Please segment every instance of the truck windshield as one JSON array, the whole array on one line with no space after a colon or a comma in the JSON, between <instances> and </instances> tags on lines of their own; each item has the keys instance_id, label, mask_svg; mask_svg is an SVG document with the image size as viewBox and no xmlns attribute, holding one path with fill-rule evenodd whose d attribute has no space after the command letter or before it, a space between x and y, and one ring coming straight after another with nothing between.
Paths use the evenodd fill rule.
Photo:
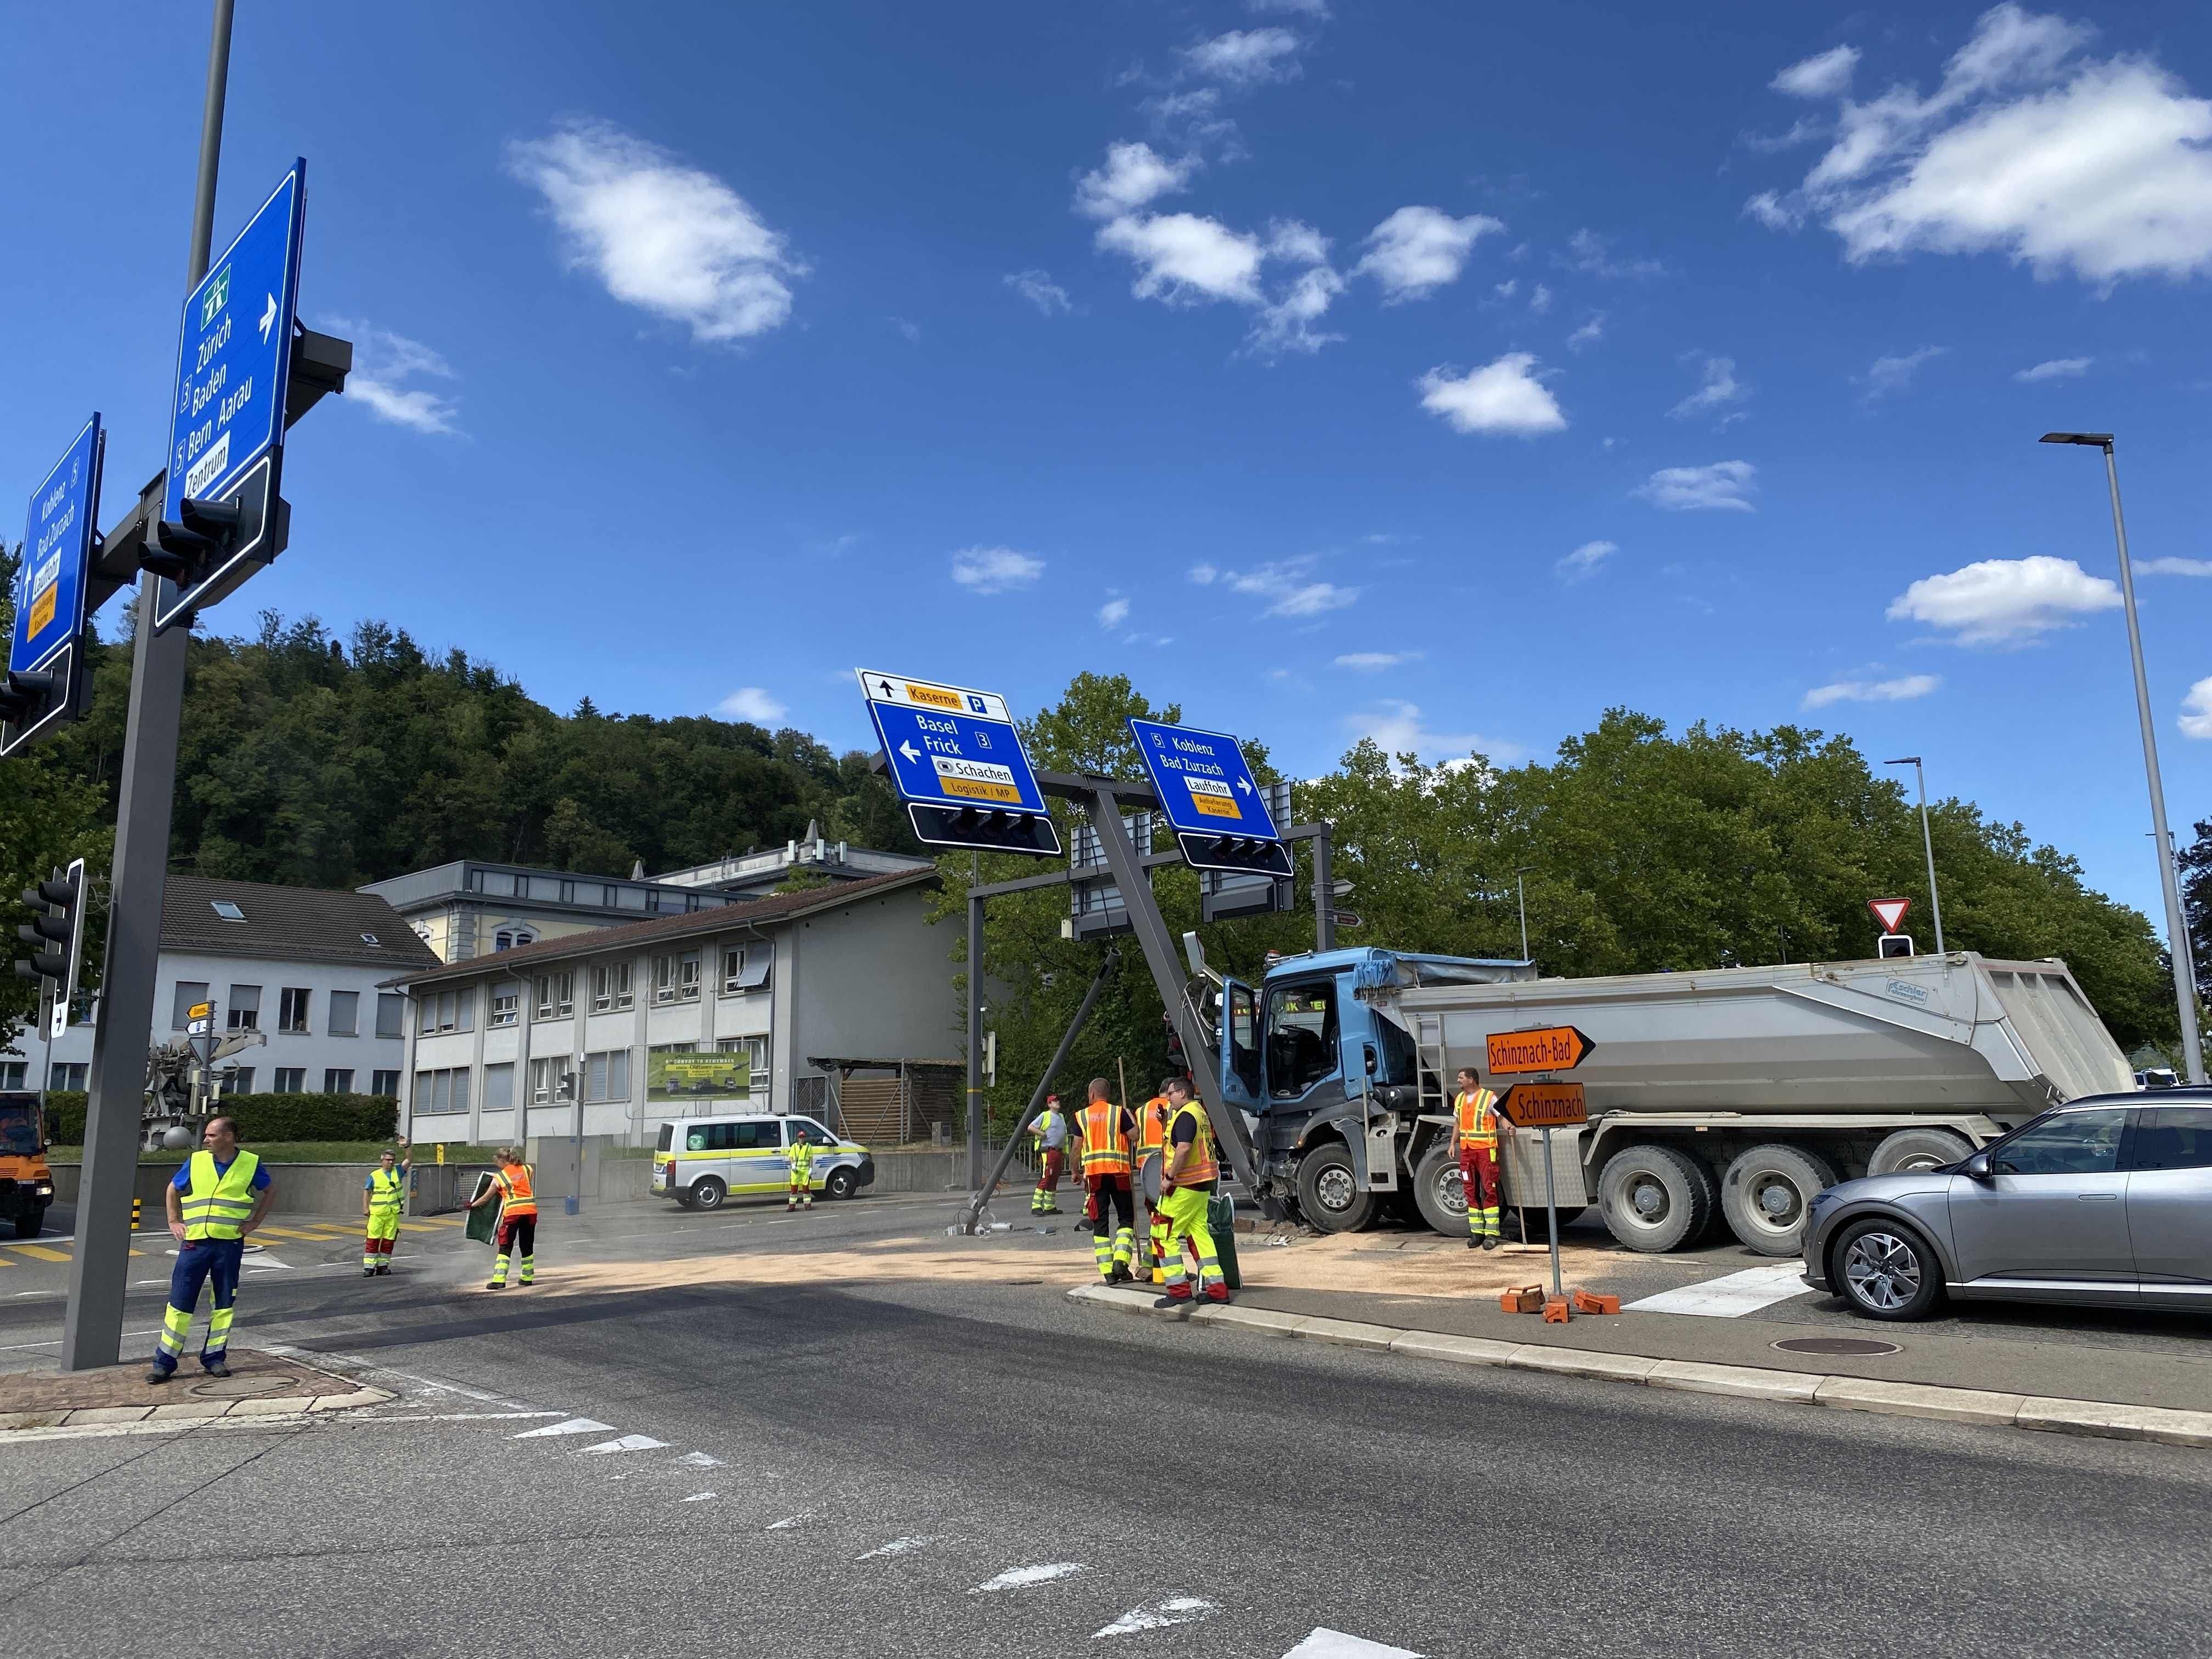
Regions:
<instances>
[{"instance_id":1,"label":"truck windshield","mask_svg":"<svg viewBox=\"0 0 2212 1659\"><path fill-rule=\"evenodd\" d=\"M39 1152L38 1107L32 1102L0 1102L0 1155L29 1157Z\"/></svg>"},{"instance_id":2,"label":"truck windshield","mask_svg":"<svg viewBox=\"0 0 2212 1659\"><path fill-rule=\"evenodd\" d=\"M1331 979L1303 982L1269 990L1266 1031L1268 1087L1273 1098L1292 1098L1303 1094L1340 1068L1335 981Z\"/></svg>"}]
</instances>

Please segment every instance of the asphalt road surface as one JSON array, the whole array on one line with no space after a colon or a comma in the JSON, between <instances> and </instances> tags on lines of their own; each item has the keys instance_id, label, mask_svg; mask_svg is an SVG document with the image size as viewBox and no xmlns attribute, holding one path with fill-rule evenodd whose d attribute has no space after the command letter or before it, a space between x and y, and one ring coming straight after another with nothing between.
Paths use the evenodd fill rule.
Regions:
<instances>
[{"instance_id":1,"label":"asphalt road surface","mask_svg":"<svg viewBox=\"0 0 2212 1659\"><path fill-rule=\"evenodd\" d=\"M1559 1654L2135 1654L2203 1651L2212 1453L1799 1408L1512 1371L1462 1368L1103 1314L1065 1301L1065 1238L1006 1249L990 1282L684 1286L575 1297L479 1290L483 1254L416 1229L397 1276L368 1283L310 1255L249 1280L240 1340L295 1344L402 1394L392 1405L324 1421L86 1439L0 1436L0 1581L9 1587L9 1651L30 1655L158 1653L182 1642L239 1654L665 1654L1287 1656ZM549 1286L567 1260L860 1246L940 1218L943 1199L680 1218L647 1206L542 1238ZM41 1357L57 1310L40 1295L0 1306L0 1358ZM135 1291L128 1326L148 1329L160 1292Z\"/></svg>"}]
</instances>

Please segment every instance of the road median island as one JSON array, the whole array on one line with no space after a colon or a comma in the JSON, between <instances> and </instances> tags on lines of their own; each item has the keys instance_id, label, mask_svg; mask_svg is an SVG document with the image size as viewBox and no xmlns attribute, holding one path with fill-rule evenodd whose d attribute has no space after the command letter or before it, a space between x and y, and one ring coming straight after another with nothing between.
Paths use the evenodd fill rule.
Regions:
<instances>
[{"instance_id":1,"label":"road median island","mask_svg":"<svg viewBox=\"0 0 2212 1659\"><path fill-rule=\"evenodd\" d=\"M297 1360L242 1348L232 1349L228 1377L205 1376L189 1359L173 1381L159 1386L145 1382L143 1361L74 1372L40 1370L0 1374L0 1437L15 1431L64 1430L153 1431L167 1425L180 1429L216 1419L270 1419L384 1403L394 1397L388 1392Z\"/></svg>"}]
</instances>

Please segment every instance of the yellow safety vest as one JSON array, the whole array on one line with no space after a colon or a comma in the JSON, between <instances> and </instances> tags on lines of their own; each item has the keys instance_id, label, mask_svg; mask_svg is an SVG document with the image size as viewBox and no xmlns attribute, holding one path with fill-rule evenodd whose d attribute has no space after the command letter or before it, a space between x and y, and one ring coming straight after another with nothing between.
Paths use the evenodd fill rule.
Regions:
<instances>
[{"instance_id":1,"label":"yellow safety vest","mask_svg":"<svg viewBox=\"0 0 2212 1659\"><path fill-rule=\"evenodd\" d=\"M1462 1091L1455 1098L1459 1146L1463 1149L1495 1151L1498 1142L1496 1107L1498 1097L1486 1088L1469 1091Z\"/></svg>"},{"instance_id":2,"label":"yellow safety vest","mask_svg":"<svg viewBox=\"0 0 2212 1659\"><path fill-rule=\"evenodd\" d=\"M370 1171L369 1206L372 1215L396 1212L401 1205L404 1195L404 1176L398 1168L387 1173L380 1166Z\"/></svg>"},{"instance_id":3,"label":"yellow safety vest","mask_svg":"<svg viewBox=\"0 0 2212 1659\"><path fill-rule=\"evenodd\" d=\"M1127 1176L1131 1170L1129 1139L1123 1128L1123 1109L1112 1101L1098 1101L1085 1107L1079 1120L1084 1146L1082 1170L1086 1177L1111 1175Z\"/></svg>"},{"instance_id":4,"label":"yellow safety vest","mask_svg":"<svg viewBox=\"0 0 2212 1659\"><path fill-rule=\"evenodd\" d=\"M212 1152L195 1152L189 1163L189 1185L180 1206L188 1242L239 1239L254 1206L253 1179L258 1169L258 1155L241 1150L218 1177Z\"/></svg>"},{"instance_id":5,"label":"yellow safety vest","mask_svg":"<svg viewBox=\"0 0 2212 1659\"><path fill-rule=\"evenodd\" d=\"M1168 1102L1162 1097L1155 1097L1146 1102L1139 1116L1139 1136L1137 1150L1139 1161L1146 1156L1160 1150L1164 1144L1167 1128Z\"/></svg>"},{"instance_id":6,"label":"yellow safety vest","mask_svg":"<svg viewBox=\"0 0 2212 1659\"><path fill-rule=\"evenodd\" d=\"M811 1176L811 1167L818 1150L811 1140L795 1142L787 1149L790 1165L795 1174L803 1176Z\"/></svg>"},{"instance_id":7,"label":"yellow safety vest","mask_svg":"<svg viewBox=\"0 0 2212 1659\"><path fill-rule=\"evenodd\" d=\"M1195 1131L1189 1154L1180 1173L1174 1176L1175 1186L1197 1186L1218 1179L1219 1165L1215 1154L1206 1110L1195 1097L1181 1108L1172 1110L1168 1138L1164 1148L1164 1158L1171 1164L1175 1156L1175 1128L1185 1116L1195 1118Z\"/></svg>"}]
</instances>

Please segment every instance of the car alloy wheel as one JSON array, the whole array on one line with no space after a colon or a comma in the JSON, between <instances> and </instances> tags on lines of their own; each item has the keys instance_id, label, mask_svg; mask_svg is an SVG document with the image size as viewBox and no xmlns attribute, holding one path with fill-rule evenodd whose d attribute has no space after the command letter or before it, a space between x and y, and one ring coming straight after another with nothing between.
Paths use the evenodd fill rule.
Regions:
<instances>
[{"instance_id":1,"label":"car alloy wheel","mask_svg":"<svg viewBox=\"0 0 2212 1659\"><path fill-rule=\"evenodd\" d=\"M1873 1230L1852 1240L1844 1256L1844 1275L1852 1297L1869 1308L1887 1312L1903 1309L1920 1293L1923 1274L1917 1254L1905 1240L1892 1233Z\"/></svg>"}]
</instances>

